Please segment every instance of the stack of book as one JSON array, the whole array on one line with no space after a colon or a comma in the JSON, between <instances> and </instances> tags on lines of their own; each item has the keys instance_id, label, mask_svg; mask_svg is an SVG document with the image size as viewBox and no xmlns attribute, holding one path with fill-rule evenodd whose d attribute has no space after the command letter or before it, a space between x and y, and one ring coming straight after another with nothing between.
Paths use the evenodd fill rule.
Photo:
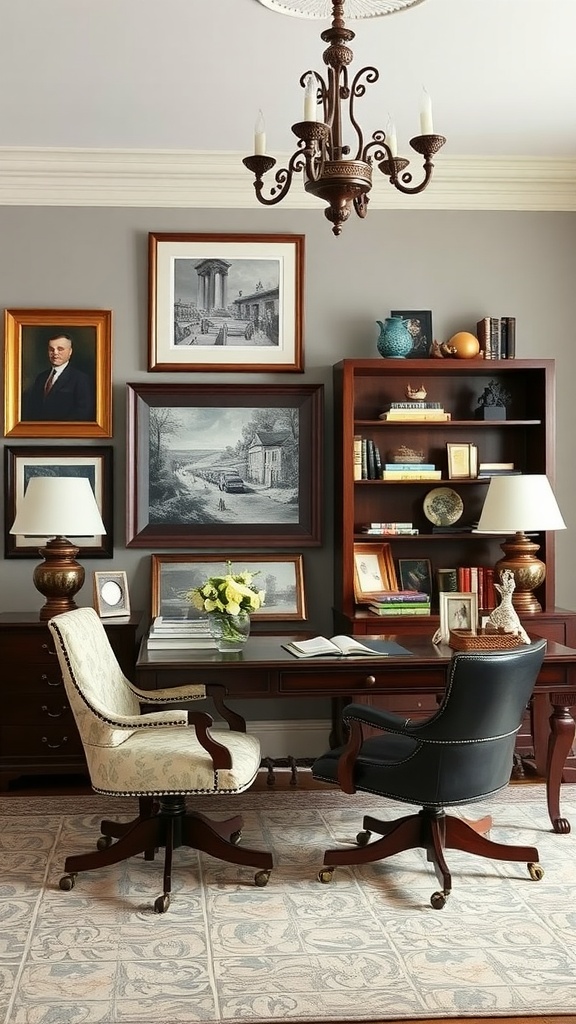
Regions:
<instances>
[{"instance_id":1,"label":"stack of book","mask_svg":"<svg viewBox=\"0 0 576 1024\"><path fill-rule=\"evenodd\" d=\"M370 611L379 616L430 615L431 609L431 599L428 593L408 590L386 591L373 598L369 606Z\"/></svg>"},{"instance_id":2,"label":"stack of book","mask_svg":"<svg viewBox=\"0 0 576 1024\"><path fill-rule=\"evenodd\" d=\"M437 469L435 464L427 463L389 463L384 465L382 473L382 479L394 482L403 481L434 480L441 479L441 470Z\"/></svg>"},{"instance_id":3,"label":"stack of book","mask_svg":"<svg viewBox=\"0 0 576 1024\"><path fill-rule=\"evenodd\" d=\"M483 317L477 324L477 336L484 359L515 359L516 317Z\"/></svg>"},{"instance_id":4,"label":"stack of book","mask_svg":"<svg viewBox=\"0 0 576 1024\"><path fill-rule=\"evenodd\" d=\"M372 522L361 527L361 533L369 535L419 535L419 530L413 526L413 522L398 522L376 523Z\"/></svg>"},{"instance_id":5,"label":"stack of book","mask_svg":"<svg viewBox=\"0 0 576 1024\"><path fill-rule=\"evenodd\" d=\"M514 468L514 462L485 462L479 464L479 478L486 478L499 475L521 475L521 471Z\"/></svg>"},{"instance_id":6,"label":"stack of book","mask_svg":"<svg viewBox=\"0 0 576 1024\"><path fill-rule=\"evenodd\" d=\"M160 616L155 618L151 626L147 640L147 646L149 650L191 649L204 649L215 648L216 644L210 633L208 622L207 618L189 619L168 619Z\"/></svg>"},{"instance_id":7,"label":"stack of book","mask_svg":"<svg viewBox=\"0 0 576 1024\"><path fill-rule=\"evenodd\" d=\"M402 422L413 421L449 421L451 418L451 414L445 411L439 402L417 401L407 401L405 402L394 402L390 403L388 410L380 414L379 418L388 421Z\"/></svg>"}]
</instances>

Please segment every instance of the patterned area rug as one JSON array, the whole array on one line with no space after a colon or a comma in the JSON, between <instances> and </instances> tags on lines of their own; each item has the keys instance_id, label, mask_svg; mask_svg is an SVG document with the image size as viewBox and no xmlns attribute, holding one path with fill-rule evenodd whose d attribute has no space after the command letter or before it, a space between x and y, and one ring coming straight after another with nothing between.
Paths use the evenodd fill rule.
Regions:
<instances>
[{"instance_id":1,"label":"patterned area rug","mask_svg":"<svg viewBox=\"0 0 576 1024\"><path fill-rule=\"evenodd\" d=\"M154 915L153 901L161 891L161 857L151 864L141 858L79 877L71 893L57 888L66 854L94 850L100 817L131 818L137 801L96 797L0 797L0 840L3 870L0 885L0 1020L5 1024L202 1024L210 1022L338 1021L433 1017L576 1013L576 837L551 834L542 786L511 786L494 800L461 810L466 817L494 813L494 839L537 845L546 875L541 882L530 881L525 865L494 862L449 851L454 890L443 911L434 911L428 901L438 885L422 851L405 852L380 865L336 869L332 884L321 885L316 878L325 847L353 841L365 812L394 817L403 808L364 796L310 791L248 793L238 797L205 798L200 808L221 817L241 810L245 817L244 841L274 850L276 866L265 889L253 885L253 869L228 865L183 848L175 852L173 904L165 915ZM564 787L563 810L576 827L576 788Z\"/></svg>"}]
</instances>

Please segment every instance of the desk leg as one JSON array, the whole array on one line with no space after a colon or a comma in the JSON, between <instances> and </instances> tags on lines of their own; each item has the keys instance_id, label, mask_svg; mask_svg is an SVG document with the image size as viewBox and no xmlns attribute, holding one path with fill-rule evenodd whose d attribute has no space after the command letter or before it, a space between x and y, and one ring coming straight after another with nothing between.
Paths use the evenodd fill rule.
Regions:
<instances>
[{"instance_id":1,"label":"desk leg","mask_svg":"<svg viewBox=\"0 0 576 1024\"><path fill-rule=\"evenodd\" d=\"M576 725L569 708L576 703L576 694L558 693L552 693L549 698L554 711L550 717L550 732L548 745L547 768L546 776L547 780L547 800L549 816L552 823L554 832L561 834L568 834L571 830L570 822L560 815L560 790L565 762L571 748L575 733Z\"/></svg>"}]
</instances>

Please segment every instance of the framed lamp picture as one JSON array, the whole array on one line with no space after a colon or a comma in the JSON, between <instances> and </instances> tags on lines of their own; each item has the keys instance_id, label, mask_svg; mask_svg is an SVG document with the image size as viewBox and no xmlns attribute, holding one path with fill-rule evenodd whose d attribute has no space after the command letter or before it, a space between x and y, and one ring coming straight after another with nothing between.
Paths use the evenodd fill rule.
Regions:
<instances>
[{"instance_id":1,"label":"framed lamp picture","mask_svg":"<svg viewBox=\"0 0 576 1024\"><path fill-rule=\"evenodd\" d=\"M439 592L439 607L440 621L439 632L443 642L448 642L450 630L469 630L476 633L478 626L478 597L476 593L462 592Z\"/></svg>"},{"instance_id":2,"label":"framed lamp picture","mask_svg":"<svg viewBox=\"0 0 576 1024\"><path fill-rule=\"evenodd\" d=\"M127 385L128 430L127 485L127 547L292 547L311 546L321 544L323 385L162 384L132 383Z\"/></svg>"},{"instance_id":3,"label":"framed lamp picture","mask_svg":"<svg viewBox=\"0 0 576 1024\"><path fill-rule=\"evenodd\" d=\"M299 554L245 554L234 552L220 555L210 554L153 554L151 564L152 617L161 616L168 619L195 618L201 614L190 602L187 596L189 591L203 584L209 577L226 574L229 570L226 563L231 563L233 573L245 571L255 575L254 585L266 592L265 602L257 611L251 612L251 617L263 621L305 621L307 617L303 573L303 556Z\"/></svg>"},{"instance_id":4,"label":"framed lamp picture","mask_svg":"<svg viewBox=\"0 0 576 1024\"><path fill-rule=\"evenodd\" d=\"M4 311L5 340L4 382L5 392L5 411L4 432L6 437L49 438L107 438L112 437L111 312L103 310L17 309Z\"/></svg>"},{"instance_id":5,"label":"framed lamp picture","mask_svg":"<svg viewBox=\"0 0 576 1024\"><path fill-rule=\"evenodd\" d=\"M304 236L273 234L185 234L149 233L149 371L211 371L286 372L303 371L303 302Z\"/></svg>"}]
</instances>

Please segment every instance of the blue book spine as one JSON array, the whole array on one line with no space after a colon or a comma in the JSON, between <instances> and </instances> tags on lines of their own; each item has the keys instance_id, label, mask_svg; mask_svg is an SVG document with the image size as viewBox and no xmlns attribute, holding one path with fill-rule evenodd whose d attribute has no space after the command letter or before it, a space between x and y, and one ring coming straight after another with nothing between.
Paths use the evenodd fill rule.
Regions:
<instances>
[{"instance_id":1,"label":"blue book spine","mask_svg":"<svg viewBox=\"0 0 576 1024\"><path fill-rule=\"evenodd\" d=\"M435 470L436 468L435 464L415 463L402 464L400 463L396 463L392 464L385 464L384 469L388 471L398 471L402 472L413 471L417 472Z\"/></svg>"}]
</instances>

